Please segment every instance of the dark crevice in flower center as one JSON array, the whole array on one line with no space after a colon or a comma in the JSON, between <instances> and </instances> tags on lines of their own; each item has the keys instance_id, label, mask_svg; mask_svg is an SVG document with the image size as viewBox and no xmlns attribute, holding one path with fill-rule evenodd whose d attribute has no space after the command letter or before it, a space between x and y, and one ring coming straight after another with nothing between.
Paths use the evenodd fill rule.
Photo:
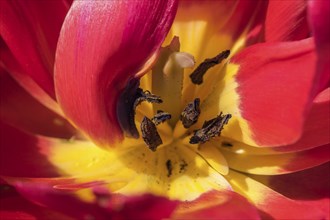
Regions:
<instances>
[{"instance_id":1,"label":"dark crevice in flower center","mask_svg":"<svg viewBox=\"0 0 330 220\"><path fill-rule=\"evenodd\" d=\"M197 98L192 102L188 103L188 104L183 111L180 116L180 120L181 120L183 125L186 129L190 127L197 122L198 118L198 117L200 114L200 100L201 99Z\"/></svg>"},{"instance_id":2,"label":"dark crevice in flower center","mask_svg":"<svg viewBox=\"0 0 330 220\"><path fill-rule=\"evenodd\" d=\"M142 134L142 137L145 143L146 143L150 150L155 151L156 151L157 147L163 143L161 138L157 130L156 126L149 118L145 116L142 121L140 126Z\"/></svg>"},{"instance_id":3,"label":"dark crevice in flower center","mask_svg":"<svg viewBox=\"0 0 330 220\"><path fill-rule=\"evenodd\" d=\"M208 58L203 61L190 75L191 81L195 84L199 85L203 83L203 77L207 71L207 70L216 65L220 63L230 55L230 50L226 50L220 53L216 56L212 58Z\"/></svg>"},{"instance_id":4,"label":"dark crevice in flower center","mask_svg":"<svg viewBox=\"0 0 330 220\"><path fill-rule=\"evenodd\" d=\"M223 141L221 145L221 146L231 148L229 147L233 147L233 144L229 142L225 141Z\"/></svg>"},{"instance_id":5,"label":"dark crevice in flower center","mask_svg":"<svg viewBox=\"0 0 330 220\"><path fill-rule=\"evenodd\" d=\"M216 136L220 136L221 130L223 129L224 125L228 123L229 119L231 118L231 114L222 115L222 113L221 112L218 116L210 120L204 122L204 123L201 129L196 130L193 135L190 139L190 144L194 144L205 143L205 142L211 140L209 139Z\"/></svg>"},{"instance_id":6,"label":"dark crevice in flower center","mask_svg":"<svg viewBox=\"0 0 330 220\"><path fill-rule=\"evenodd\" d=\"M119 98L117 108L117 112L118 120L123 131L125 131L126 136L131 137L138 138L139 134L135 124L135 109L141 102L146 101L152 103L163 103L160 97L150 93L149 91L143 91L139 86L139 79L133 79L128 82L126 87Z\"/></svg>"},{"instance_id":7,"label":"dark crevice in flower center","mask_svg":"<svg viewBox=\"0 0 330 220\"><path fill-rule=\"evenodd\" d=\"M167 160L166 163L167 173L167 177L169 177L173 174L172 173L173 168L171 160Z\"/></svg>"}]
</instances>

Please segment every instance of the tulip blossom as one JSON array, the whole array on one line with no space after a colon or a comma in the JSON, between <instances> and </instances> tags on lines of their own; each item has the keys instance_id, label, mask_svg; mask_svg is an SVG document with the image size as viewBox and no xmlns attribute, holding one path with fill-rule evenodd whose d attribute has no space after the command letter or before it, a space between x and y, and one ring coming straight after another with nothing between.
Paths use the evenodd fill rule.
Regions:
<instances>
[{"instance_id":1,"label":"tulip blossom","mask_svg":"<svg viewBox=\"0 0 330 220\"><path fill-rule=\"evenodd\" d=\"M330 141L329 100L330 62L329 1L196 1L173 0L137 1L130 0L116 1L9 1L1 1L1 82L1 164L0 168L1 182L0 218L89 219L329 219L329 151Z\"/></svg>"}]
</instances>

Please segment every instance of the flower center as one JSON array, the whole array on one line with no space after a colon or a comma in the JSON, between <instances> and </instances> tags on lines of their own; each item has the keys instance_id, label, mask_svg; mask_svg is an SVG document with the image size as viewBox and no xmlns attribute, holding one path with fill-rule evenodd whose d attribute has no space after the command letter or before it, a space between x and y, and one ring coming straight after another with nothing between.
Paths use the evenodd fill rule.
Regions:
<instances>
[{"instance_id":1,"label":"flower center","mask_svg":"<svg viewBox=\"0 0 330 220\"><path fill-rule=\"evenodd\" d=\"M128 170L134 171L138 176L131 175L130 183L117 191L123 193L131 193L145 191L167 196L174 199L189 200L197 197L208 190L230 188L230 185L224 177L228 172L228 167L225 159L222 154L212 141L220 136L221 132L230 119L232 114L217 112L201 118L202 114L213 106L205 106L205 96L194 93L196 97L186 97L183 91L188 86L205 87L203 80L210 77L209 69L219 64L229 56L230 50L224 51L212 58L206 59L187 75L184 73L186 68L194 67L194 59L192 55L179 51L178 39L174 38L168 47L163 48L158 59L151 72L145 75L140 79L132 79L119 98L118 103L117 113L121 127L127 137L127 140L137 139L137 144L122 144L122 149L115 150L118 159Z\"/></svg>"},{"instance_id":2,"label":"flower center","mask_svg":"<svg viewBox=\"0 0 330 220\"><path fill-rule=\"evenodd\" d=\"M169 120L173 120L169 122L170 126L176 130L183 126L185 130L182 134L192 134L189 144L202 144L208 141L212 138L220 135L223 128L228 122L232 114L224 114L221 112L215 117L208 120L198 129L192 132L188 129L196 123L201 112L200 105L200 98L196 98L185 106L179 115L176 106L181 104L171 102L176 96L168 97L174 90L177 94L177 89L181 93L182 86L183 72L179 70L186 66L181 63L193 58L181 53L181 59L171 60L171 57L174 53L177 57L179 53L172 52L172 54L166 56L167 62L158 61L163 68L154 68L153 76L162 78L166 78L159 86L164 87L158 91L166 98L164 109L159 108L153 116L149 118L145 115L140 123L140 132L145 143L151 151L156 151L157 147L163 144L163 141L157 130L157 126ZM129 83L119 99L118 112L119 121L122 128L128 137L139 138L139 133L135 123L136 108L144 101L151 103L161 104L163 101L162 97L151 93L149 90L144 90L140 87L140 83L138 79L132 79ZM230 50L225 50L214 57L205 59L189 76L192 84L201 85L203 82L203 77L210 68L220 63L229 56ZM165 70L166 65L174 66L169 70L175 73L166 73ZM165 74L172 75L172 77L164 77ZM157 89L157 80L155 78L154 81ZM166 113L163 109L170 111ZM181 124L177 123L181 120ZM171 168L171 165L166 166Z\"/></svg>"}]
</instances>

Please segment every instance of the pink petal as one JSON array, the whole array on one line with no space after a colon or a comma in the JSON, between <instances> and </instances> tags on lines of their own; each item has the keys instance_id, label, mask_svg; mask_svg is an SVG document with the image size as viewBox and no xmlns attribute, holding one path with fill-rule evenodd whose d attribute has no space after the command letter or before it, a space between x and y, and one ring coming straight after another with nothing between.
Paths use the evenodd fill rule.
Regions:
<instances>
[{"instance_id":1,"label":"pink petal","mask_svg":"<svg viewBox=\"0 0 330 220\"><path fill-rule=\"evenodd\" d=\"M45 219L53 219L70 220L70 218L61 214L40 206L34 204L25 199L16 192L12 187L4 185L0 185L0 219L6 220L7 219L22 219L26 220Z\"/></svg>"},{"instance_id":2,"label":"pink petal","mask_svg":"<svg viewBox=\"0 0 330 220\"><path fill-rule=\"evenodd\" d=\"M1 1L1 24L0 29L2 38L14 57L8 57L4 56L4 65L11 70L9 72L18 72L17 69L24 71L19 73L30 76L50 97L55 98L53 79L53 68L55 55L55 51L60 29L69 6L68 2L64 1L49 1L51 2L25 1L14 0L12 1ZM12 65L13 60L14 58L18 65Z\"/></svg>"},{"instance_id":3,"label":"pink petal","mask_svg":"<svg viewBox=\"0 0 330 220\"><path fill-rule=\"evenodd\" d=\"M330 28L329 30L330 22L330 2L328 1L314 0L316 1L308 1L309 23L310 23L316 46L318 57L317 71L319 72L320 76L320 80L322 83L318 89L321 90L329 86L330 78Z\"/></svg>"},{"instance_id":4,"label":"pink petal","mask_svg":"<svg viewBox=\"0 0 330 220\"><path fill-rule=\"evenodd\" d=\"M231 62L239 65L239 70L237 76L238 88L237 90L240 96L240 106L242 117L248 121L254 140L258 145L265 146L277 146L290 144L296 141L301 135L305 119L313 99L316 95L315 90L318 86L318 76L315 72L316 64L316 59L314 49L314 45L312 39L307 39L302 41L281 43L265 43L249 47L234 57Z\"/></svg>"},{"instance_id":5,"label":"pink petal","mask_svg":"<svg viewBox=\"0 0 330 220\"><path fill-rule=\"evenodd\" d=\"M116 109L118 97L121 93L130 79L141 69L144 64L159 48L169 29L174 17L177 6L176 0L166 1L131 1L75 1L64 23L59 42L56 56L55 83L59 102L65 113L80 129L101 146L108 145L122 139L123 135L118 122Z\"/></svg>"},{"instance_id":6,"label":"pink petal","mask_svg":"<svg viewBox=\"0 0 330 220\"><path fill-rule=\"evenodd\" d=\"M0 73L0 119L12 125L20 128L31 133L39 134L53 137L70 138L74 135L74 129L65 119L46 108L22 89L11 77L11 76L4 72Z\"/></svg>"},{"instance_id":7,"label":"pink petal","mask_svg":"<svg viewBox=\"0 0 330 220\"><path fill-rule=\"evenodd\" d=\"M72 217L75 219L84 219L88 218L97 219L121 219L125 220L134 219L147 219L154 220L168 218L173 211L177 204L177 202L168 200L160 197L149 195L145 195L130 197L117 194L111 194L103 189L94 188L95 200L90 202L84 202L72 193L63 191L55 188L51 185L41 181L17 180L19 179L10 181L23 196L28 199L38 204L40 204L46 207Z\"/></svg>"},{"instance_id":8,"label":"pink petal","mask_svg":"<svg viewBox=\"0 0 330 220\"><path fill-rule=\"evenodd\" d=\"M13 79L15 79L19 85L27 91L32 96L45 106L55 112L61 115L63 115L63 114L58 105L56 101L45 92L29 75L25 74L24 75L24 71L19 64L9 49L2 40L0 37L0 45L1 49L0 51L0 55L3 61L3 66L1 66L1 71L2 71L11 75Z\"/></svg>"},{"instance_id":9,"label":"pink petal","mask_svg":"<svg viewBox=\"0 0 330 220\"><path fill-rule=\"evenodd\" d=\"M309 31L307 21L307 2L303 0L295 0L293 1L269 1L268 5L267 14L265 22L265 40L268 42L272 42L289 41L300 40L309 37Z\"/></svg>"},{"instance_id":10,"label":"pink petal","mask_svg":"<svg viewBox=\"0 0 330 220\"><path fill-rule=\"evenodd\" d=\"M248 202L247 199L236 193L232 191L212 191L202 195L197 199L191 202L185 202L180 205L178 211L174 214L173 219L189 219L193 220L206 219L222 220L235 219L239 220L240 219L260 219L257 211L255 207Z\"/></svg>"}]
</instances>

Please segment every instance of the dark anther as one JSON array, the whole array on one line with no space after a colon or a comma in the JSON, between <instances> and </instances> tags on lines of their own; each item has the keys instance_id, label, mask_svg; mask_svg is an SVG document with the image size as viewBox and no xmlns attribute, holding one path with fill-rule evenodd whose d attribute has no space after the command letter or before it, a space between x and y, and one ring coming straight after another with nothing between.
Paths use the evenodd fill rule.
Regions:
<instances>
[{"instance_id":1,"label":"dark anther","mask_svg":"<svg viewBox=\"0 0 330 220\"><path fill-rule=\"evenodd\" d=\"M172 171L173 169L171 160L167 160L166 162L166 166L168 173L167 172L167 177L170 177L172 175Z\"/></svg>"},{"instance_id":2,"label":"dark anther","mask_svg":"<svg viewBox=\"0 0 330 220\"><path fill-rule=\"evenodd\" d=\"M134 110L142 101L146 101L152 103L162 103L162 101L160 97L150 93L148 90L144 91L140 88L138 88L137 91L137 97L134 103Z\"/></svg>"},{"instance_id":3,"label":"dark anther","mask_svg":"<svg viewBox=\"0 0 330 220\"><path fill-rule=\"evenodd\" d=\"M200 112L200 100L201 99L197 98L192 102L188 103L188 104L183 111L180 116L180 120L181 120L184 127L187 128L188 128L197 122Z\"/></svg>"},{"instance_id":4,"label":"dark anther","mask_svg":"<svg viewBox=\"0 0 330 220\"><path fill-rule=\"evenodd\" d=\"M157 130L156 126L149 118L145 117L144 117L141 123L141 127L142 137L145 143L146 143L150 150L155 151L156 151L157 147L162 144L162 140Z\"/></svg>"},{"instance_id":5,"label":"dark anther","mask_svg":"<svg viewBox=\"0 0 330 220\"><path fill-rule=\"evenodd\" d=\"M231 114L222 115L222 113L220 113L220 115L208 121L205 121L201 129L194 131L194 135L191 138L189 143L194 144L204 143L212 138L212 137L219 136L225 124L227 124L230 118L231 118Z\"/></svg>"},{"instance_id":6,"label":"dark anther","mask_svg":"<svg viewBox=\"0 0 330 220\"><path fill-rule=\"evenodd\" d=\"M138 105L143 101L154 103L163 103L160 97L152 94L148 91L143 91L139 86L139 79L133 79L129 81L126 87L119 98L117 106L117 115L119 123L121 127L125 132L126 136L131 137L138 138L139 134L135 124L135 110Z\"/></svg>"},{"instance_id":7,"label":"dark anther","mask_svg":"<svg viewBox=\"0 0 330 220\"><path fill-rule=\"evenodd\" d=\"M171 119L171 114L168 113L160 110L158 110L156 115L154 115L154 118L153 116L152 120L155 124L156 125L160 125L158 124L162 123L167 120Z\"/></svg>"},{"instance_id":8,"label":"dark anther","mask_svg":"<svg viewBox=\"0 0 330 220\"><path fill-rule=\"evenodd\" d=\"M225 147L233 147L233 145L229 142L224 141L223 143L222 141L222 146Z\"/></svg>"},{"instance_id":9,"label":"dark anther","mask_svg":"<svg viewBox=\"0 0 330 220\"><path fill-rule=\"evenodd\" d=\"M203 83L203 77L207 70L216 65L220 63L230 55L230 50L226 50L220 53L216 56L212 58L205 59L190 75L190 77L193 83L199 85Z\"/></svg>"}]
</instances>

